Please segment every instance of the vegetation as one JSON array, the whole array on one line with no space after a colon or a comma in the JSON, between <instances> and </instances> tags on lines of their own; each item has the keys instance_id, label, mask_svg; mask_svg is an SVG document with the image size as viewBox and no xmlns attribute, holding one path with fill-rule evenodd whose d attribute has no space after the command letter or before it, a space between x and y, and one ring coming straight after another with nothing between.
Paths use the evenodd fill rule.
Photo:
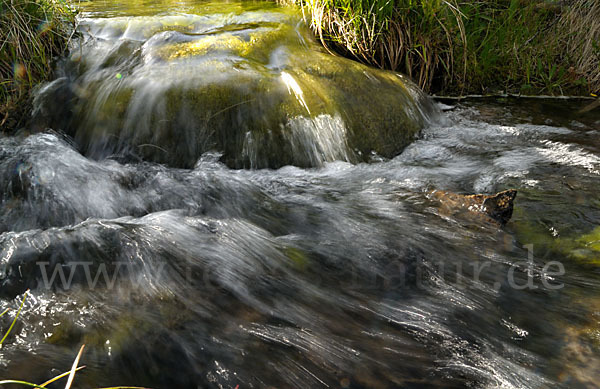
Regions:
<instances>
[{"instance_id":1,"label":"vegetation","mask_svg":"<svg viewBox=\"0 0 600 389\"><path fill-rule=\"evenodd\" d=\"M0 128L15 127L19 125L27 108L30 91L34 86L48 78L51 72L52 59L65 49L73 26L75 13L70 9L65 0L0 0Z\"/></svg>"},{"instance_id":2,"label":"vegetation","mask_svg":"<svg viewBox=\"0 0 600 389\"><path fill-rule=\"evenodd\" d=\"M596 0L482 0L477 2L453 0L287 0L302 6L311 26L326 47L371 65L404 72L430 93L451 94L507 92L529 94L585 94L600 90L600 2Z\"/></svg>"}]
</instances>

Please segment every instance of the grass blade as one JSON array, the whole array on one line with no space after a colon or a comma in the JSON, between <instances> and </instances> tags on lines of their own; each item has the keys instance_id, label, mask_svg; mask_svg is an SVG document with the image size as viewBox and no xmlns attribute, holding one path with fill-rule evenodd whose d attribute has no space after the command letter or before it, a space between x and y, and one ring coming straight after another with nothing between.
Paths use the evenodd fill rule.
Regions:
<instances>
[{"instance_id":1,"label":"grass blade","mask_svg":"<svg viewBox=\"0 0 600 389\"><path fill-rule=\"evenodd\" d=\"M70 389L71 386L75 375L75 373L77 370L77 366L84 349L85 345L85 344L81 346L81 347L78 354L75 359L73 363L65 389Z\"/></svg>"},{"instance_id":2,"label":"grass blade","mask_svg":"<svg viewBox=\"0 0 600 389\"><path fill-rule=\"evenodd\" d=\"M4 336L0 341L0 346L1 346L12 330L19 316L24 304L26 298L29 291L26 291L23 298L18 311L15 317L8 330ZM3 314L7 312L5 310L5 312Z\"/></svg>"},{"instance_id":3,"label":"grass blade","mask_svg":"<svg viewBox=\"0 0 600 389\"><path fill-rule=\"evenodd\" d=\"M41 384L39 385L43 387L44 387L70 374L70 371L68 371L57 376ZM85 368L87 366L81 366L77 368L76 371L78 371Z\"/></svg>"},{"instance_id":4,"label":"grass blade","mask_svg":"<svg viewBox=\"0 0 600 389\"><path fill-rule=\"evenodd\" d=\"M14 380L3 380L1 381L0 382L0 386L2 385L15 384L27 386L35 388L47 389L43 386L42 386L24 381Z\"/></svg>"}]
</instances>

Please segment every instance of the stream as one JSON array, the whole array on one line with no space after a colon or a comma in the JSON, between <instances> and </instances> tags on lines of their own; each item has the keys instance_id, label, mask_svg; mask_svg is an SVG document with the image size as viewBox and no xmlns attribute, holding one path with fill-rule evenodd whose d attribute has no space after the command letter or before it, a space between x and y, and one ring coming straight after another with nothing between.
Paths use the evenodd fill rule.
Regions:
<instances>
[{"instance_id":1,"label":"stream","mask_svg":"<svg viewBox=\"0 0 600 389\"><path fill-rule=\"evenodd\" d=\"M600 110L578 114L588 100L492 98L434 102L401 74L373 69L329 53L313 37L298 10L262 1L94 0L80 3L77 31L70 44L70 52L58 62L55 79L37 89L30 128L13 135L0 135L0 313L11 308L0 320L0 333L4 335L28 289L22 312L0 351L0 377L40 383L69 370L82 344L86 345L72 388L139 386L151 388L593 388L600 377ZM512 218L504 227L469 212L453 213L456 203L430 196L435 191L491 194L508 189L518 189Z\"/></svg>"}]
</instances>

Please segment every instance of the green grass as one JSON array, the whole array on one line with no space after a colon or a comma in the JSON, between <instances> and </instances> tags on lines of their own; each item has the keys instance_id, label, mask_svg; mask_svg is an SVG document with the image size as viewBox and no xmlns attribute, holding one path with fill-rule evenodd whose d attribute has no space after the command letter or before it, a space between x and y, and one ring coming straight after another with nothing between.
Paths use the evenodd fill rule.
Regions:
<instances>
[{"instance_id":1,"label":"green grass","mask_svg":"<svg viewBox=\"0 0 600 389\"><path fill-rule=\"evenodd\" d=\"M27 105L29 94L32 88L41 82L47 80L51 73L53 59L64 51L70 36L75 18L75 13L67 4L65 0L0 0L0 128L15 127L20 124Z\"/></svg>"},{"instance_id":2,"label":"green grass","mask_svg":"<svg viewBox=\"0 0 600 389\"><path fill-rule=\"evenodd\" d=\"M1 348L4 342L11 332L15 324L16 323L21 312L25 301L27 296L27 291L24 295L23 299L15 316L15 317L11 323L11 324L7 331L0 341L0 348ZM1 317L3 316L11 310L7 309L1 313L0 316Z\"/></svg>"},{"instance_id":3,"label":"green grass","mask_svg":"<svg viewBox=\"0 0 600 389\"><path fill-rule=\"evenodd\" d=\"M586 94L600 90L600 2L596 0L569 0L565 1L543 0L482 0L478 1L436 0L284 0L303 6L312 28L327 48L372 65L405 73L431 94L495 93L501 92L531 94Z\"/></svg>"}]
</instances>

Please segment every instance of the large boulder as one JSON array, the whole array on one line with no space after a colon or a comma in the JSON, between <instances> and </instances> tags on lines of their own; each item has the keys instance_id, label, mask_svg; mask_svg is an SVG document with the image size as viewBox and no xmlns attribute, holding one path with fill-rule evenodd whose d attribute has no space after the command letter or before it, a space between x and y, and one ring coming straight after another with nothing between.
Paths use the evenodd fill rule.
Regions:
<instances>
[{"instance_id":1,"label":"large boulder","mask_svg":"<svg viewBox=\"0 0 600 389\"><path fill-rule=\"evenodd\" d=\"M332 160L367 161L374 153L389 158L399 154L434 114L434 108L426 96L412 83L399 74L373 69L353 61L326 53L303 25L295 12L278 8L262 11L243 11L226 14L175 15L98 18L83 18L79 23L80 39L62 68L63 78L42 90L36 100L36 121L40 127L58 127L73 136L86 154L98 158L114 155L140 158L182 167L192 167L203 153L213 150L222 152L222 160L232 168L275 168L289 164L304 167L315 167Z\"/></svg>"}]
</instances>

